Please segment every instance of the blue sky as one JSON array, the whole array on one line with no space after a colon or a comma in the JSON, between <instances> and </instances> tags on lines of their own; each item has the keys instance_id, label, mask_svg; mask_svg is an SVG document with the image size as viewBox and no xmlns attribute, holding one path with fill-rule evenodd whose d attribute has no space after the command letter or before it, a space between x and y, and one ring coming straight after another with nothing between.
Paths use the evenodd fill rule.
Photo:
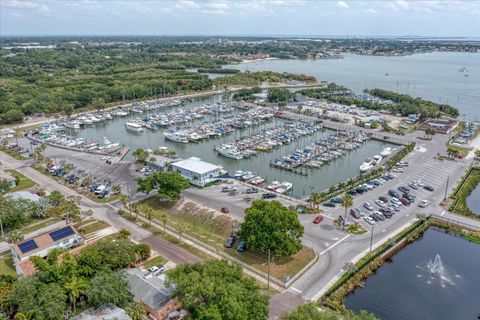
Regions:
<instances>
[{"instance_id":1,"label":"blue sky","mask_svg":"<svg viewBox=\"0 0 480 320\"><path fill-rule=\"evenodd\" d=\"M0 35L35 35L96 34L153 35L204 34L229 35L317 35L400 36L407 35L430 36L455 36L480 37L480 0L462 1L433 0L427 1L365 1L263 0L197 0L121 1L105 0L101 1L87 0L0 0Z\"/></svg>"}]
</instances>

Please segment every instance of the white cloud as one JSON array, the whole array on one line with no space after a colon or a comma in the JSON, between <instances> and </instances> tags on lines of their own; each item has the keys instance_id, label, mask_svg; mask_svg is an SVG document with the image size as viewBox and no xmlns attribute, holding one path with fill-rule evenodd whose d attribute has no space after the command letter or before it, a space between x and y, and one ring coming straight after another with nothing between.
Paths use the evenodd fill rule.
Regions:
<instances>
[{"instance_id":1,"label":"white cloud","mask_svg":"<svg viewBox=\"0 0 480 320\"><path fill-rule=\"evenodd\" d=\"M343 9L348 9L349 7L347 3L345 1L341 0L342 1L336 1L338 2L334 5L338 8Z\"/></svg>"},{"instance_id":2,"label":"white cloud","mask_svg":"<svg viewBox=\"0 0 480 320\"><path fill-rule=\"evenodd\" d=\"M49 13L50 9L45 3L41 3L33 1L29 1L9 0L5 0L1 2L1 6L2 6L16 10L30 11L34 11L42 13Z\"/></svg>"},{"instance_id":3,"label":"white cloud","mask_svg":"<svg viewBox=\"0 0 480 320\"><path fill-rule=\"evenodd\" d=\"M367 8L369 9L365 9L364 12L370 14L377 14L378 12L378 11L372 8Z\"/></svg>"}]
</instances>

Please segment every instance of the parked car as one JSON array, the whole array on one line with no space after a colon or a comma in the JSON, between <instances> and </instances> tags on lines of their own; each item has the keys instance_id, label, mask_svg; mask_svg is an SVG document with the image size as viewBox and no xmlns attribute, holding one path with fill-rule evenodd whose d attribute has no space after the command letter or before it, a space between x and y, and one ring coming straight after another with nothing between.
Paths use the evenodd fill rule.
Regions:
<instances>
[{"instance_id":1,"label":"parked car","mask_svg":"<svg viewBox=\"0 0 480 320\"><path fill-rule=\"evenodd\" d=\"M260 191L256 188L247 188L246 191L247 194L254 194L259 192Z\"/></svg>"},{"instance_id":2,"label":"parked car","mask_svg":"<svg viewBox=\"0 0 480 320\"><path fill-rule=\"evenodd\" d=\"M432 192L434 191L434 188L431 186L425 185L427 186L422 187L426 190Z\"/></svg>"},{"instance_id":3,"label":"parked car","mask_svg":"<svg viewBox=\"0 0 480 320\"><path fill-rule=\"evenodd\" d=\"M386 207L385 202L384 202L381 200L376 200L375 203L380 207L384 208Z\"/></svg>"},{"instance_id":4,"label":"parked car","mask_svg":"<svg viewBox=\"0 0 480 320\"><path fill-rule=\"evenodd\" d=\"M236 237L234 236L230 236L226 241L224 244L224 247L227 248L232 248L236 240Z\"/></svg>"},{"instance_id":5,"label":"parked car","mask_svg":"<svg viewBox=\"0 0 480 320\"><path fill-rule=\"evenodd\" d=\"M222 207L220 211L225 214L228 214L229 213L229 209L225 207Z\"/></svg>"},{"instance_id":6,"label":"parked car","mask_svg":"<svg viewBox=\"0 0 480 320\"><path fill-rule=\"evenodd\" d=\"M326 202L322 204L324 205L322 206L329 207L335 207L335 203L330 202Z\"/></svg>"},{"instance_id":7,"label":"parked car","mask_svg":"<svg viewBox=\"0 0 480 320\"><path fill-rule=\"evenodd\" d=\"M236 250L239 252L241 252L245 251L247 247L245 242L240 242L238 245Z\"/></svg>"},{"instance_id":8,"label":"parked car","mask_svg":"<svg viewBox=\"0 0 480 320\"><path fill-rule=\"evenodd\" d=\"M160 264L161 265L156 266L152 266L152 267L147 270L153 274L157 274L165 271L165 266L164 266Z\"/></svg>"},{"instance_id":9,"label":"parked car","mask_svg":"<svg viewBox=\"0 0 480 320\"><path fill-rule=\"evenodd\" d=\"M374 211L373 216L377 218L379 220L383 221L385 220L385 216L379 211Z\"/></svg>"},{"instance_id":10,"label":"parked car","mask_svg":"<svg viewBox=\"0 0 480 320\"><path fill-rule=\"evenodd\" d=\"M380 196L378 199L385 203L389 202L388 201L388 198L384 196Z\"/></svg>"},{"instance_id":11,"label":"parked car","mask_svg":"<svg viewBox=\"0 0 480 320\"><path fill-rule=\"evenodd\" d=\"M418 206L422 208L428 207L427 206L431 203L427 200L422 200L422 201Z\"/></svg>"},{"instance_id":12,"label":"parked car","mask_svg":"<svg viewBox=\"0 0 480 320\"><path fill-rule=\"evenodd\" d=\"M319 224L322 220L323 222L323 216L319 216L321 215L317 216L316 216L313 221L314 224Z\"/></svg>"},{"instance_id":13,"label":"parked car","mask_svg":"<svg viewBox=\"0 0 480 320\"><path fill-rule=\"evenodd\" d=\"M399 190L403 193L408 193L410 191L407 187L403 186L399 187L398 190Z\"/></svg>"},{"instance_id":14,"label":"parked car","mask_svg":"<svg viewBox=\"0 0 480 320\"><path fill-rule=\"evenodd\" d=\"M348 193L353 196L356 196L357 194L357 193L356 189L351 189L353 190L349 190Z\"/></svg>"},{"instance_id":15,"label":"parked car","mask_svg":"<svg viewBox=\"0 0 480 320\"><path fill-rule=\"evenodd\" d=\"M399 193L394 190L390 189L388 192L388 193L391 197L400 198Z\"/></svg>"},{"instance_id":16,"label":"parked car","mask_svg":"<svg viewBox=\"0 0 480 320\"><path fill-rule=\"evenodd\" d=\"M105 196L109 193L107 192L109 191L105 190L103 191L97 195L97 198L101 199L105 198Z\"/></svg>"},{"instance_id":17,"label":"parked car","mask_svg":"<svg viewBox=\"0 0 480 320\"><path fill-rule=\"evenodd\" d=\"M329 202L341 204L342 203L342 199L338 197L336 198L331 199L331 201Z\"/></svg>"},{"instance_id":18,"label":"parked car","mask_svg":"<svg viewBox=\"0 0 480 320\"><path fill-rule=\"evenodd\" d=\"M369 201L365 202L363 206L368 210L371 211L375 210L374 209L373 205L369 202L367 202Z\"/></svg>"},{"instance_id":19,"label":"parked car","mask_svg":"<svg viewBox=\"0 0 480 320\"><path fill-rule=\"evenodd\" d=\"M412 203L407 199L405 198L401 198L400 201L403 205L408 206Z\"/></svg>"},{"instance_id":20,"label":"parked car","mask_svg":"<svg viewBox=\"0 0 480 320\"><path fill-rule=\"evenodd\" d=\"M411 202L414 202L416 198L414 195L407 193L402 195L404 196L403 197Z\"/></svg>"},{"instance_id":21,"label":"parked car","mask_svg":"<svg viewBox=\"0 0 480 320\"><path fill-rule=\"evenodd\" d=\"M355 219L359 219L361 217L358 211L358 209L354 208L353 207L350 211L350 213Z\"/></svg>"},{"instance_id":22,"label":"parked car","mask_svg":"<svg viewBox=\"0 0 480 320\"><path fill-rule=\"evenodd\" d=\"M416 190L420 188L420 187L417 183L413 182L408 185L411 187L411 188Z\"/></svg>"},{"instance_id":23,"label":"parked car","mask_svg":"<svg viewBox=\"0 0 480 320\"><path fill-rule=\"evenodd\" d=\"M374 219L372 217L368 216L369 217L365 217L364 219L367 223L371 225L375 225L376 224Z\"/></svg>"},{"instance_id":24,"label":"parked car","mask_svg":"<svg viewBox=\"0 0 480 320\"><path fill-rule=\"evenodd\" d=\"M233 186L225 186L222 188L222 192L232 192L237 191L237 188Z\"/></svg>"},{"instance_id":25,"label":"parked car","mask_svg":"<svg viewBox=\"0 0 480 320\"><path fill-rule=\"evenodd\" d=\"M262 193L262 198L265 199L272 199L277 197L277 194L273 193L264 193L263 195Z\"/></svg>"}]
</instances>

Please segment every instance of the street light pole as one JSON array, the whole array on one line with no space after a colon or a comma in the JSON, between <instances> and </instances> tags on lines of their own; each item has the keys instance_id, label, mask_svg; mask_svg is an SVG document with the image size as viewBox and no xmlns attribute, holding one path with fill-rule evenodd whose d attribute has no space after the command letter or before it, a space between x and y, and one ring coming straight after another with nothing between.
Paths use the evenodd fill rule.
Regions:
<instances>
[{"instance_id":1,"label":"street light pole","mask_svg":"<svg viewBox=\"0 0 480 320\"><path fill-rule=\"evenodd\" d=\"M271 252L269 248L268 252L268 256L267 273L267 290L269 289L270 283L270 266Z\"/></svg>"},{"instance_id":2,"label":"street light pole","mask_svg":"<svg viewBox=\"0 0 480 320\"><path fill-rule=\"evenodd\" d=\"M447 181L445 190L444 201L447 199L447 195L449 183L449 176L447 176Z\"/></svg>"},{"instance_id":3,"label":"street light pole","mask_svg":"<svg viewBox=\"0 0 480 320\"><path fill-rule=\"evenodd\" d=\"M372 250L373 238L374 226L373 224L371 227L371 231L370 246L370 253Z\"/></svg>"}]
</instances>

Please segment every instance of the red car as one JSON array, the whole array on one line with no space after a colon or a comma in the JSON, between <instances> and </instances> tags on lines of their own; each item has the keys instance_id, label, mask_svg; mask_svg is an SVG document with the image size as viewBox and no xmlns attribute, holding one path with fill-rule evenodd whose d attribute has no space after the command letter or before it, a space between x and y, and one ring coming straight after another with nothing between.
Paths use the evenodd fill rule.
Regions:
<instances>
[{"instance_id":1,"label":"red car","mask_svg":"<svg viewBox=\"0 0 480 320\"><path fill-rule=\"evenodd\" d=\"M314 224L319 224L322 220L323 222L323 216L317 216L313 221Z\"/></svg>"},{"instance_id":2,"label":"red car","mask_svg":"<svg viewBox=\"0 0 480 320\"><path fill-rule=\"evenodd\" d=\"M220 211L223 213L228 214L229 213L229 209L225 207L222 207Z\"/></svg>"}]
</instances>

